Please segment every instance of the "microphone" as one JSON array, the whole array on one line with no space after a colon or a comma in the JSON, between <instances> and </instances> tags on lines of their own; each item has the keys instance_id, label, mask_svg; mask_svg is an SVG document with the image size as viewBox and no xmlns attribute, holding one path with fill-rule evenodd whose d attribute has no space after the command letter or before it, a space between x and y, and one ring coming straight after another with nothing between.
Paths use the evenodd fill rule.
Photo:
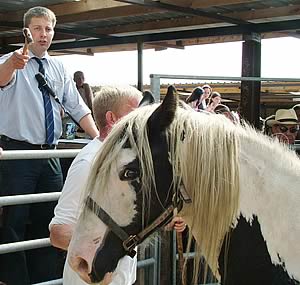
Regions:
<instances>
[{"instance_id":1,"label":"microphone","mask_svg":"<svg viewBox=\"0 0 300 285\"><path fill-rule=\"evenodd\" d=\"M60 101L59 100L59 99L51 88L48 84L43 74L39 72L35 76L36 80L38 81L39 87L42 87L46 89L47 91L55 100L57 102L61 105Z\"/></svg>"},{"instance_id":2,"label":"microphone","mask_svg":"<svg viewBox=\"0 0 300 285\"><path fill-rule=\"evenodd\" d=\"M48 84L46 80L44 75L40 72L36 74L35 77L38 82L39 86L39 88L45 88L47 91L61 107L66 114L71 118L78 127L82 127L79 124L71 115L64 107L60 101L58 97L51 88Z\"/></svg>"}]
</instances>

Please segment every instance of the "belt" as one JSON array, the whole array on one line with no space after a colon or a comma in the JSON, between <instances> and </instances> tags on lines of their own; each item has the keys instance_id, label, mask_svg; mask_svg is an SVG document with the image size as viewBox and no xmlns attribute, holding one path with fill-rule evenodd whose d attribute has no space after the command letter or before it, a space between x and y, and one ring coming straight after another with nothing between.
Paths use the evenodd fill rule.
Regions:
<instances>
[{"instance_id":1,"label":"belt","mask_svg":"<svg viewBox=\"0 0 300 285\"><path fill-rule=\"evenodd\" d=\"M7 144L11 143L14 144L19 144L20 146L24 146L24 150L25 149L42 150L53 149L57 148L55 144L50 145L48 144L32 144L25 141L21 141L13 139L4 135L1 135L0 137L1 141Z\"/></svg>"}]
</instances>

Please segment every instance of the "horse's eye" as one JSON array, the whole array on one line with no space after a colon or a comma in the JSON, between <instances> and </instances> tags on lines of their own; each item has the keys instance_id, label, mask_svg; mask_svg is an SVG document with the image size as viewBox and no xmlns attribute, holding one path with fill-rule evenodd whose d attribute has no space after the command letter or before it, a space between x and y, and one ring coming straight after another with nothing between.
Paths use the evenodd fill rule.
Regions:
<instances>
[{"instance_id":1,"label":"horse's eye","mask_svg":"<svg viewBox=\"0 0 300 285\"><path fill-rule=\"evenodd\" d=\"M138 172L136 170L128 169L124 169L120 174L120 179L123 180L132 180L137 178L138 176Z\"/></svg>"}]
</instances>

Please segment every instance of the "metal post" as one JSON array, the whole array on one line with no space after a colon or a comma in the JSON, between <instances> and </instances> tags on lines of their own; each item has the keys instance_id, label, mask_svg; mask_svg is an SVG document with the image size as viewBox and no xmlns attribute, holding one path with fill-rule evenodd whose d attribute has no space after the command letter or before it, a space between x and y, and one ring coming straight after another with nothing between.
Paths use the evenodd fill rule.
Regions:
<instances>
[{"instance_id":1,"label":"metal post","mask_svg":"<svg viewBox=\"0 0 300 285\"><path fill-rule=\"evenodd\" d=\"M150 74L151 87L151 91L154 97L155 101L156 102L160 102L160 76L157 76L153 74Z\"/></svg>"},{"instance_id":2,"label":"metal post","mask_svg":"<svg viewBox=\"0 0 300 285\"><path fill-rule=\"evenodd\" d=\"M153 268L153 285L160 285L160 252L161 246L160 237L156 237L155 239L154 246L154 258L156 261L156 263Z\"/></svg>"},{"instance_id":3,"label":"metal post","mask_svg":"<svg viewBox=\"0 0 300 285\"><path fill-rule=\"evenodd\" d=\"M241 91L240 112L243 118L254 125L257 128L259 128L260 104L261 81L241 81ZM243 35L244 39L243 47L242 64L242 77L249 77L253 76L256 77L260 77L261 73L261 38L260 34L254 33Z\"/></svg>"},{"instance_id":4,"label":"metal post","mask_svg":"<svg viewBox=\"0 0 300 285\"><path fill-rule=\"evenodd\" d=\"M143 91L143 42L138 41L140 42L137 43L138 51L138 85L137 83L138 90Z\"/></svg>"},{"instance_id":5,"label":"metal post","mask_svg":"<svg viewBox=\"0 0 300 285\"><path fill-rule=\"evenodd\" d=\"M177 278L176 274L177 270L176 266L177 262L177 256L176 252L177 246L176 237L176 233L174 230L172 233L172 262L172 285L176 285L177 282Z\"/></svg>"}]
</instances>

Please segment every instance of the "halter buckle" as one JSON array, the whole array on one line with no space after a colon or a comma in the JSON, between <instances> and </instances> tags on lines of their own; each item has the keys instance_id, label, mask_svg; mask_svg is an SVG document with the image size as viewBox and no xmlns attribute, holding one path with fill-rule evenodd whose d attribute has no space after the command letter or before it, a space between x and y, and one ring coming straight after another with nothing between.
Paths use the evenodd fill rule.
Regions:
<instances>
[{"instance_id":1,"label":"halter buckle","mask_svg":"<svg viewBox=\"0 0 300 285\"><path fill-rule=\"evenodd\" d=\"M132 235L127 238L127 239L123 241L123 247L130 257L132 257L132 258L136 255L136 251L134 249L137 245L139 241L139 237L138 239L137 235Z\"/></svg>"}]
</instances>

